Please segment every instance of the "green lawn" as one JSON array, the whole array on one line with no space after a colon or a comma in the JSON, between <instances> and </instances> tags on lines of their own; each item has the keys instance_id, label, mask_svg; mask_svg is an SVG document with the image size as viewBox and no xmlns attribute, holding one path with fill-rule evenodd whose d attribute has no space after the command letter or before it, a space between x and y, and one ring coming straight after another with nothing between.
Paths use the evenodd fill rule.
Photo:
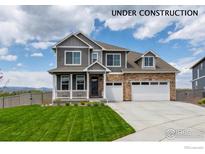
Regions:
<instances>
[{"instance_id":1,"label":"green lawn","mask_svg":"<svg viewBox=\"0 0 205 154\"><path fill-rule=\"evenodd\" d=\"M36 105L31 106L26 106L16 107L12 108L0 109L0 141L111 141L127 135L133 133L134 129L127 123L115 112L111 108L107 106L95 106L91 107L69 106L43 107Z\"/></svg>"}]
</instances>

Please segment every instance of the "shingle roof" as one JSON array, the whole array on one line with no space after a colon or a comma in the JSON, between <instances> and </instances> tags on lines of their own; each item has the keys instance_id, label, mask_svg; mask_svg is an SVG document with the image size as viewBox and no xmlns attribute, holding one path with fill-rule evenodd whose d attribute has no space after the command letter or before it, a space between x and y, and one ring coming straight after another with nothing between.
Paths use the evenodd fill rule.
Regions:
<instances>
[{"instance_id":1,"label":"shingle roof","mask_svg":"<svg viewBox=\"0 0 205 154\"><path fill-rule=\"evenodd\" d=\"M95 40L95 42L105 49L105 50L118 51L130 51L128 49L120 47L113 45L98 41Z\"/></svg>"},{"instance_id":2,"label":"shingle roof","mask_svg":"<svg viewBox=\"0 0 205 154\"><path fill-rule=\"evenodd\" d=\"M142 69L141 65L136 63L136 60L140 58L143 54L136 52L131 51L131 52L128 53L127 58L128 61L127 68L121 70L124 72L151 72L149 73L154 72L152 73L157 72L179 72L179 70L178 70L160 58L156 57L156 69L150 70L150 69L148 70Z\"/></svg>"},{"instance_id":3,"label":"shingle roof","mask_svg":"<svg viewBox=\"0 0 205 154\"><path fill-rule=\"evenodd\" d=\"M63 67L61 67L52 69L47 72L52 73L56 73L71 72L82 72L85 68L86 67L74 66L65 67L67 66Z\"/></svg>"}]
</instances>

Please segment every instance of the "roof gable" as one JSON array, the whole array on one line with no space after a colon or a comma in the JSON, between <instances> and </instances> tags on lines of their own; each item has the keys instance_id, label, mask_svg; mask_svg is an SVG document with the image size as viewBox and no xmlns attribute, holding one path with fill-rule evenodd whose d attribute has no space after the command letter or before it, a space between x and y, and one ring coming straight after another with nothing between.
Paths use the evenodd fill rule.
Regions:
<instances>
[{"instance_id":1,"label":"roof gable","mask_svg":"<svg viewBox=\"0 0 205 154\"><path fill-rule=\"evenodd\" d=\"M103 71L110 72L110 70L102 64L97 61L93 63L84 69L84 71Z\"/></svg>"},{"instance_id":2,"label":"roof gable","mask_svg":"<svg viewBox=\"0 0 205 154\"><path fill-rule=\"evenodd\" d=\"M103 47L98 44L93 40L88 37L88 36L81 32L77 32L79 33L76 33L76 37L77 36L86 42L95 49L103 49Z\"/></svg>"},{"instance_id":3,"label":"roof gable","mask_svg":"<svg viewBox=\"0 0 205 154\"><path fill-rule=\"evenodd\" d=\"M90 48L92 48L89 44L77 36L73 34L72 34L70 35L69 35L57 43L55 44L53 48L56 48L58 46L82 46Z\"/></svg>"}]
</instances>

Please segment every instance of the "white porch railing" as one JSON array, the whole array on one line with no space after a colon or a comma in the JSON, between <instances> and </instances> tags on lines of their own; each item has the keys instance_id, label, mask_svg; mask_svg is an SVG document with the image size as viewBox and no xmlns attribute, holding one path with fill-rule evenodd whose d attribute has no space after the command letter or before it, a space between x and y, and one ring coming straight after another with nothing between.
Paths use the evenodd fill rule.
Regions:
<instances>
[{"instance_id":1,"label":"white porch railing","mask_svg":"<svg viewBox=\"0 0 205 154\"><path fill-rule=\"evenodd\" d=\"M72 97L75 98L87 98L87 90L72 90Z\"/></svg>"},{"instance_id":2,"label":"white porch railing","mask_svg":"<svg viewBox=\"0 0 205 154\"><path fill-rule=\"evenodd\" d=\"M56 93L56 97L59 98L70 98L70 94L71 94L70 90L57 90Z\"/></svg>"},{"instance_id":3,"label":"white porch railing","mask_svg":"<svg viewBox=\"0 0 205 154\"><path fill-rule=\"evenodd\" d=\"M87 90L71 90L73 91L69 90L56 90L56 98L71 98L71 95L73 99L82 98L87 98Z\"/></svg>"}]
</instances>

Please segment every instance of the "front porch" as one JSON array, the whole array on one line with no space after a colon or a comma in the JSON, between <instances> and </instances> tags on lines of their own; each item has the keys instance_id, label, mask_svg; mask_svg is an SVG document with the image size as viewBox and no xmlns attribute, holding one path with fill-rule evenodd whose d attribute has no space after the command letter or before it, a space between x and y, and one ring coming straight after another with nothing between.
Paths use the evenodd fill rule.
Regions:
<instances>
[{"instance_id":1,"label":"front porch","mask_svg":"<svg viewBox=\"0 0 205 154\"><path fill-rule=\"evenodd\" d=\"M57 98L59 98L63 101L82 101L97 100L95 99L102 100L106 100L106 90L105 86L106 82L106 72L100 72L96 73L92 72L84 72L82 73L69 73L53 74L53 100Z\"/></svg>"}]
</instances>

